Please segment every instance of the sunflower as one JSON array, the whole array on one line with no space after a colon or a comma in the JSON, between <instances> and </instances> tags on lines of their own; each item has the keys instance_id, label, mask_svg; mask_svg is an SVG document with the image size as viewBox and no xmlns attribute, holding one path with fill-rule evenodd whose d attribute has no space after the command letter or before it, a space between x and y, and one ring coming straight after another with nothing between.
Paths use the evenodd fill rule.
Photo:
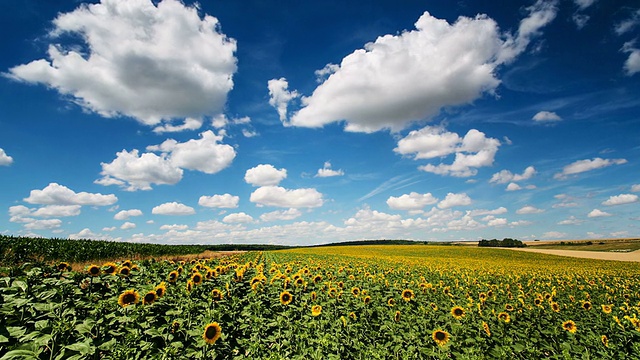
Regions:
<instances>
[{"instance_id":1,"label":"sunflower","mask_svg":"<svg viewBox=\"0 0 640 360\"><path fill-rule=\"evenodd\" d=\"M344 282L341 281L337 283L338 288L343 289L344 287Z\"/></svg>"},{"instance_id":2,"label":"sunflower","mask_svg":"<svg viewBox=\"0 0 640 360\"><path fill-rule=\"evenodd\" d=\"M155 290L151 290L153 291L149 291L143 298L143 304L147 305L151 304L156 301L158 297Z\"/></svg>"},{"instance_id":3,"label":"sunflower","mask_svg":"<svg viewBox=\"0 0 640 360\"><path fill-rule=\"evenodd\" d=\"M127 260L122 263L123 268L124 267L126 267L131 268L132 264L132 261L131 260Z\"/></svg>"},{"instance_id":4,"label":"sunflower","mask_svg":"<svg viewBox=\"0 0 640 360\"><path fill-rule=\"evenodd\" d=\"M453 317L458 320L464 317L465 315L465 311L462 307L458 306L454 306L451 310L450 312Z\"/></svg>"},{"instance_id":5,"label":"sunflower","mask_svg":"<svg viewBox=\"0 0 640 360\"><path fill-rule=\"evenodd\" d=\"M603 312L607 314L610 314L612 311L612 305L601 305L602 309Z\"/></svg>"},{"instance_id":6,"label":"sunflower","mask_svg":"<svg viewBox=\"0 0 640 360\"><path fill-rule=\"evenodd\" d=\"M189 280L186 284L186 288L187 292L191 292L192 290L194 285L193 281Z\"/></svg>"},{"instance_id":7,"label":"sunflower","mask_svg":"<svg viewBox=\"0 0 640 360\"><path fill-rule=\"evenodd\" d=\"M119 274L123 276L127 276L130 275L130 268L126 266L122 266L119 270Z\"/></svg>"},{"instance_id":8,"label":"sunflower","mask_svg":"<svg viewBox=\"0 0 640 360\"><path fill-rule=\"evenodd\" d=\"M280 295L280 301L282 305L289 305L292 301L293 298L291 293L287 291L283 291Z\"/></svg>"},{"instance_id":9,"label":"sunflower","mask_svg":"<svg viewBox=\"0 0 640 360\"><path fill-rule=\"evenodd\" d=\"M171 283L175 283L177 280L179 276L179 272L177 271L171 271L168 276L168 281Z\"/></svg>"},{"instance_id":10,"label":"sunflower","mask_svg":"<svg viewBox=\"0 0 640 360\"><path fill-rule=\"evenodd\" d=\"M551 302L551 307L554 312L559 312L560 310L560 308L559 304L555 302Z\"/></svg>"},{"instance_id":11,"label":"sunflower","mask_svg":"<svg viewBox=\"0 0 640 360\"><path fill-rule=\"evenodd\" d=\"M139 271L139 266L137 264L133 264L130 269L132 270L130 271Z\"/></svg>"},{"instance_id":12,"label":"sunflower","mask_svg":"<svg viewBox=\"0 0 640 360\"><path fill-rule=\"evenodd\" d=\"M436 343L439 346L445 346L448 342L450 337L449 333L443 330L440 329L436 330L432 333L432 338Z\"/></svg>"},{"instance_id":13,"label":"sunflower","mask_svg":"<svg viewBox=\"0 0 640 360\"><path fill-rule=\"evenodd\" d=\"M359 296L360 292L360 289L357 287L353 287L351 290L352 294L355 296Z\"/></svg>"},{"instance_id":14,"label":"sunflower","mask_svg":"<svg viewBox=\"0 0 640 360\"><path fill-rule=\"evenodd\" d=\"M312 316L314 316L315 317L320 315L322 310L322 306L318 305L314 305L313 307L312 305L311 312Z\"/></svg>"},{"instance_id":15,"label":"sunflower","mask_svg":"<svg viewBox=\"0 0 640 360\"><path fill-rule=\"evenodd\" d=\"M62 272L62 271L71 270L70 266L68 262L61 262L57 265L57 269Z\"/></svg>"},{"instance_id":16,"label":"sunflower","mask_svg":"<svg viewBox=\"0 0 640 360\"><path fill-rule=\"evenodd\" d=\"M211 323L206 326L202 336L203 336L204 341L208 344L213 344L220 338L222 330L220 326L217 322L212 322L214 323Z\"/></svg>"},{"instance_id":17,"label":"sunflower","mask_svg":"<svg viewBox=\"0 0 640 360\"><path fill-rule=\"evenodd\" d=\"M541 306L542 304L542 299L538 298L534 299L534 304L537 306Z\"/></svg>"},{"instance_id":18,"label":"sunflower","mask_svg":"<svg viewBox=\"0 0 640 360\"><path fill-rule=\"evenodd\" d=\"M498 318L506 323L510 323L511 319L509 314L504 312L502 312L498 314Z\"/></svg>"},{"instance_id":19,"label":"sunflower","mask_svg":"<svg viewBox=\"0 0 640 360\"><path fill-rule=\"evenodd\" d=\"M115 274L117 271L118 267L115 263L111 262L109 262L104 264L103 265L103 270L105 274Z\"/></svg>"},{"instance_id":20,"label":"sunflower","mask_svg":"<svg viewBox=\"0 0 640 360\"><path fill-rule=\"evenodd\" d=\"M133 290L127 290L125 291L121 294L120 295L118 299L118 304L123 307L127 307L129 305L133 304L137 304L139 301L139 295L136 291L132 289Z\"/></svg>"},{"instance_id":21,"label":"sunflower","mask_svg":"<svg viewBox=\"0 0 640 360\"><path fill-rule=\"evenodd\" d=\"M219 301L223 299L224 296L221 290L217 289L213 289L211 292L212 299L215 301Z\"/></svg>"},{"instance_id":22,"label":"sunflower","mask_svg":"<svg viewBox=\"0 0 640 360\"><path fill-rule=\"evenodd\" d=\"M98 276L100 273L100 267L94 264L91 264L87 269L87 273L91 276Z\"/></svg>"},{"instance_id":23,"label":"sunflower","mask_svg":"<svg viewBox=\"0 0 640 360\"><path fill-rule=\"evenodd\" d=\"M485 301L487 297L486 293L482 292L481 292L478 297L481 302L484 302Z\"/></svg>"},{"instance_id":24,"label":"sunflower","mask_svg":"<svg viewBox=\"0 0 640 360\"><path fill-rule=\"evenodd\" d=\"M505 310L510 312L514 310L514 307L510 304L506 304L505 306Z\"/></svg>"},{"instance_id":25,"label":"sunflower","mask_svg":"<svg viewBox=\"0 0 640 360\"><path fill-rule=\"evenodd\" d=\"M314 276L313 281L315 283L319 283L322 279L322 275L319 274Z\"/></svg>"},{"instance_id":26,"label":"sunflower","mask_svg":"<svg viewBox=\"0 0 640 360\"><path fill-rule=\"evenodd\" d=\"M348 315L348 317L349 317L354 320L358 319L357 318L356 314L354 312L350 312Z\"/></svg>"},{"instance_id":27,"label":"sunflower","mask_svg":"<svg viewBox=\"0 0 640 360\"><path fill-rule=\"evenodd\" d=\"M305 278L299 277L294 281L294 285L299 286L300 286L304 285L304 279Z\"/></svg>"},{"instance_id":28,"label":"sunflower","mask_svg":"<svg viewBox=\"0 0 640 360\"><path fill-rule=\"evenodd\" d=\"M412 300L415 296L414 292L413 291L409 289L406 289L402 291L402 295L401 295L403 299L404 300L408 302Z\"/></svg>"},{"instance_id":29,"label":"sunflower","mask_svg":"<svg viewBox=\"0 0 640 360\"><path fill-rule=\"evenodd\" d=\"M575 322L571 320L569 320L562 323L562 328L571 333L575 333L577 330L577 328Z\"/></svg>"},{"instance_id":30,"label":"sunflower","mask_svg":"<svg viewBox=\"0 0 640 360\"><path fill-rule=\"evenodd\" d=\"M584 301L582 304L583 309L588 311L589 310L592 308L592 304L588 301Z\"/></svg>"},{"instance_id":31,"label":"sunflower","mask_svg":"<svg viewBox=\"0 0 640 360\"><path fill-rule=\"evenodd\" d=\"M177 270L178 274L182 274L184 270L185 269L181 266L179 266Z\"/></svg>"},{"instance_id":32,"label":"sunflower","mask_svg":"<svg viewBox=\"0 0 640 360\"><path fill-rule=\"evenodd\" d=\"M487 323L483 321L482 324L483 329L487 335L488 336L490 337L491 336L491 332Z\"/></svg>"},{"instance_id":33,"label":"sunflower","mask_svg":"<svg viewBox=\"0 0 640 360\"><path fill-rule=\"evenodd\" d=\"M601 340L604 346L607 347L608 347L608 337L606 335L602 335L601 338Z\"/></svg>"},{"instance_id":34,"label":"sunflower","mask_svg":"<svg viewBox=\"0 0 640 360\"><path fill-rule=\"evenodd\" d=\"M192 274L191 279L194 285L199 285L201 284L203 280L203 275L198 272L196 272Z\"/></svg>"},{"instance_id":35,"label":"sunflower","mask_svg":"<svg viewBox=\"0 0 640 360\"><path fill-rule=\"evenodd\" d=\"M396 311L394 315L394 320L395 322L399 322L400 320L400 315L401 315L400 311Z\"/></svg>"},{"instance_id":36,"label":"sunflower","mask_svg":"<svg viewBox=\"0 0 640 360\"><path fill-rule=\"evenodd\" d=\"M371 301L371 297L369 296L365 296L363 299L364 304L369 304Z\"/></svg>"},{"instance_id":37,"label":"sunflower","mask_svg":"<svg viewBox=\"0 0 640 360\"><path fill-rule=\"evenodd\" d=\"M438 309L438 306L434 303L430 303L431 308L435 311L439 310Z\"/></svg>"},{"instance_id":38,"label":"sunflower","mask_svg":"<svg viewBox=\"0 0 640 360\"><path fill-rule=\"evenodd\" d=\"M160 283L160 284L156 286L154 290L158 298L160 298L164 296L166 292L166 284L163 282Z\"/></svg>"},{"instance_id":39,"label":"sunflower","mask_svg":"<svg viewBox=\"0 0 640 360\"><path fill-rule=\"evenodd\" d=\"M396 302L394 298L389 298L387 302L387 305L391 307L395 306Z\"/></svg>"},{"instance_id":40,"label":"sunflower","mask_svg":"<svg viewBox=\"0 0 640 360\"><path fill-rule=\"evenodd\" d=\"M312 301L315 301L317 298L317 293L314 291L312 291L310 295Z\"/></svg>"}]
</instances>

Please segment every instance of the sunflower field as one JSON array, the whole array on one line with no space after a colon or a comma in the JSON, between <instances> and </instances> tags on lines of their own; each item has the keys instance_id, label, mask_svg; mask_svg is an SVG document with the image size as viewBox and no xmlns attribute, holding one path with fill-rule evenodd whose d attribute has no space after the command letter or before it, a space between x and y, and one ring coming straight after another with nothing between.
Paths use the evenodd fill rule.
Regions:
<instances>
[{"instance_id":1,"label":"sunflower field","mask_svg":"<svg viewBox=\"0 0 640 360\"><path fill-rule=\"evenodd\" d=\"M204 259L182 262L144 260L97 264L70 272L66 263L38 266L27 264L0 279L0 359L483 359L640 359L640 268L639 264L566 258L507 250L427 245L405 246L386 245L303 248L280 251L248 252L214 260Z\"/></svg>"}]
</instances>

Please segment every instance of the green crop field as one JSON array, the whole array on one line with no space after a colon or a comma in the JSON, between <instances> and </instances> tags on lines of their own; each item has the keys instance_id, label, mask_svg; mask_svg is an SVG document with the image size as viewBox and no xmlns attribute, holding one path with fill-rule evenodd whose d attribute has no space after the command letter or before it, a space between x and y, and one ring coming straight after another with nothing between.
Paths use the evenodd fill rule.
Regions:
<instances>
[{"instance_id":1,"label":"green crop field","mask_svg":"<svg viewBox=\"0 0 640 360\"><path fill-rule=\"evenodd\" d=\"M34 266L27 264L12 270L12 276L0 278L0 359L417 359L607 359L640 358L640 266L635 263L596 261L486 248L414 245L326 247L243 253L224 258L183 263L150 260L110 262L68 272L64 264Z\"/></svg>"}]
</instances>

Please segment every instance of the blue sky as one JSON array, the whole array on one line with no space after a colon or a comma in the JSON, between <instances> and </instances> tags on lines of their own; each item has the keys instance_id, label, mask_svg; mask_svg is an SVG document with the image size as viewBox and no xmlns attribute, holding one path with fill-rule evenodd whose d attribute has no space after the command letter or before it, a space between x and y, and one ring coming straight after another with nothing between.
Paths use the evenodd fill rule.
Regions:
<instances>
[{"instance_id":1,"label":"blue sky","mask_svg":"<svg viewBox=\"0 0 640 360\"><path fill-rule=\"evenodd\" d=\"M638 237L640 221L640 8L637 2L590 0L489 2L473 1L359 1L286 2L274 1L187 1L107 0L95 3L26 1L0 3L1 32L0 96L0 234L182 244L267 243L295 245L364 239L474 240L483 238L560 239Z\"/></svg>"}]
</instances>

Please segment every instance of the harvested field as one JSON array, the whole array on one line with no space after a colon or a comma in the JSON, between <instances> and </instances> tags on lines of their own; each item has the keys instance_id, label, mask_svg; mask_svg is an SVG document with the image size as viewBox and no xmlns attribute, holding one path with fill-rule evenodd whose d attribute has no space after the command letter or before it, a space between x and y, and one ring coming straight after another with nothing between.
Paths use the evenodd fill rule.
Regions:
<instances>
[{"instance_id":1,"label":"harvested field","mask_svg":"<svg viewBox=\"0 0 640 360\"><path fill-rule=\"evenodd\" d=\"M508 248L513 250L539 253L562 256L581 258L605 260L621 261L640 262L640 251L626 252L611 252L589 251L571 250L549 249L530 248Z\"/></svg>"}]
</instances>

